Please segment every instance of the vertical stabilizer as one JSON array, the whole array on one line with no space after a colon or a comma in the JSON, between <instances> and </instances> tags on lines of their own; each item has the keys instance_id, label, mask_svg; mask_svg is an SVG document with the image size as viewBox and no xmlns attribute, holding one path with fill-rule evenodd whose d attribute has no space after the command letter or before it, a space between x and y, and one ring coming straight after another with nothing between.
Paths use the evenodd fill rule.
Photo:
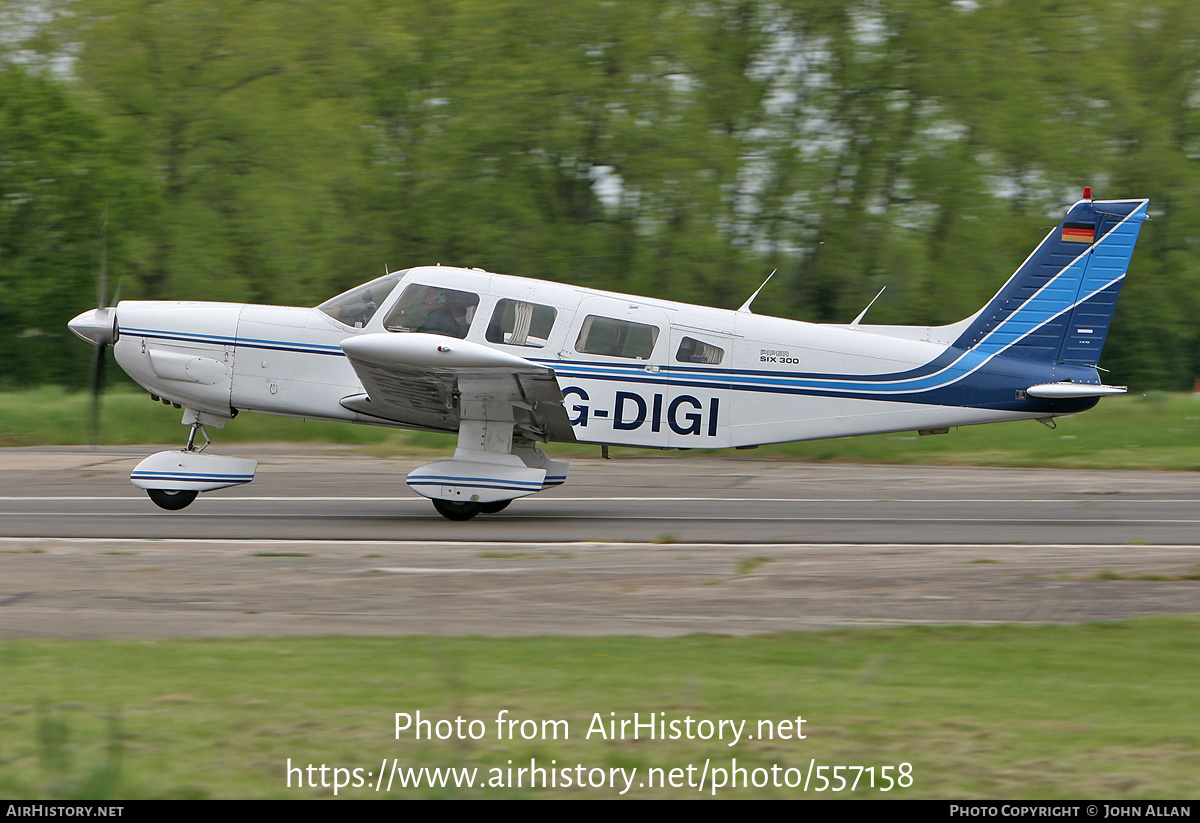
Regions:
<instances>
[{"instance_id":1,"label":"vertical stabilizer","mask_svg":"<svg viewBox=\"0 0 1200 823\"><path fill-rule=\"evenodd\" d=\"M976 317L955 343L958 347L1032 360L1094 367L1098 362L1142 222L1146 219L1148 200L1097 201L1084 200L1073 205L1060 225L1052 230L1003 287Z\"/></svg>"}]
</instances>

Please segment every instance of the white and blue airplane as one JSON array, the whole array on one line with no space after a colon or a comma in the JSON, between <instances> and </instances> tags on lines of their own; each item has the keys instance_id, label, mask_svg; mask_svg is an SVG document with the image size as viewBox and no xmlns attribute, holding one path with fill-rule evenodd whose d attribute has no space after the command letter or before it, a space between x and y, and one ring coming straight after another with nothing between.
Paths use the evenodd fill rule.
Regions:
<instances>
[{"instance_id":1,"label":"white and blue airplane","mask_svg":"<svg viewBox=\"0 0 1200 823\"><path fill-rule=\"evenodd\" d=\"M1086 191L987 305L971 317L946 326L891 326L862 324L815 324L753 314L750 299L736 312L440 265L395 271L310 308L205 302L129 301L84 312L69 323L71 330L94 345L113 347L118 364L155 399L180 408L190 431L185 448L151 455L134 468L130 479L164 509L182 509L200 493L252 481L257 461L208 453L208 433L244 411L458 434L454 456L413 469L406 482L452 521L500 511L515 499L561 485L570 464L547 456L537 445L557 441L662 448L723 448L899 431L942 433L951 427L1024 419L1043 420L1084 410L1125 387L1104 385L1096 367L1147 207L1147 200L1092 200Z\"/></svg>"}]
</instances>

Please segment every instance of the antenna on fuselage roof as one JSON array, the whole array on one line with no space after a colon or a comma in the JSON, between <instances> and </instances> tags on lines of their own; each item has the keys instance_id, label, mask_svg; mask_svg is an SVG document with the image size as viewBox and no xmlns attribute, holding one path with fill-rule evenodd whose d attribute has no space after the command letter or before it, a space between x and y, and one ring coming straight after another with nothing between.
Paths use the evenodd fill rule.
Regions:
<instances>
[{"instance_id":1,"label":"antenna on fuselage roof","mask_svg":"<svg viewBox=\"0 0 1200 823\"><path fill-rule=\"evenodd\" d=\"M759 287L738 310L739 312L752 313L750 306L758 295L767 284L777 271L775 268L768 276Z\"/></svg>"},{"instance_id":2,"label":"antenna on fuselage roof","mask_svg":"<svg viewBox=\"0 0 1200 823\"><path fill-rule=\"evenodd\" d=\"M852 327L859 325L871 307L878 299L886 289L885 285L880 291L868 304L862 311L849 325Z\"/></svg>"}]
</instances>

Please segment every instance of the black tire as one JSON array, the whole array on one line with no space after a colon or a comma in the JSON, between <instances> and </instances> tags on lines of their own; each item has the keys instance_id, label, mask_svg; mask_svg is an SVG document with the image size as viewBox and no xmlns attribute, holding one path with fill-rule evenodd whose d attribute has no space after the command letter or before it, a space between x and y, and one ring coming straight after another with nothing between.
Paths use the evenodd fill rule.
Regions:
<instances>
[{"instance_id":1,"label":"black tire","mask_svg":"<svg viewBox=\"0 0 1200 823\"><path fill-rule=\"evenodd\" d=\"M433 499L432 503L439 514L452 521L463 521L471 519L481 512L482 504L471 502L458 502L439 499Z\"/></svg>"},{"instance_id":2,"label":"black tire","mask_svg":"<svg viewBox=\"0 0 1200 823\"><path fill-rule=\"evenodd\" d=\"M176 490L148 489L147 494L156 505L167 510L176 511L187 507L196 499L198 492L194 490Z\"/></svg>"},{"instance_id":3,"label":"black tire","mask_svg":"<svg viewBox=\"0 0 1200 823\"><path fill-rule=\"evenodd\" d=\"M481 504L480 505L480 512L484 514L496 514L508 507L512 500L505 500L503 501L499 501Z\"/></svg>"}]
</instances>

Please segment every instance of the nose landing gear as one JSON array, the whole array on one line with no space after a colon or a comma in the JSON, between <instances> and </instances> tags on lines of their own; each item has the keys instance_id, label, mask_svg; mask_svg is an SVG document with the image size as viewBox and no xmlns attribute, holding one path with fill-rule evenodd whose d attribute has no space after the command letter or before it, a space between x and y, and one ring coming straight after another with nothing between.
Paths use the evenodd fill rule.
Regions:
<instances>
[{"instance_id":1,"label":"nose landing gear","mask_svg":"<svg viewBox=\"0 0 1200 823\"><path fill-rule=\"evenodd\" d=\"M131 473L131 483L146 491L152 502L165 510L178 511L193 503L199 493L246 483L253 480L258 461L245 458L231 457L202 453L211 443L202 424L194 420L191 424L187 444L183 450L160 452L145 459ZM195 446L197 433L203 438L204 444L199 447Z\"/></svg>"}]
</instances>

